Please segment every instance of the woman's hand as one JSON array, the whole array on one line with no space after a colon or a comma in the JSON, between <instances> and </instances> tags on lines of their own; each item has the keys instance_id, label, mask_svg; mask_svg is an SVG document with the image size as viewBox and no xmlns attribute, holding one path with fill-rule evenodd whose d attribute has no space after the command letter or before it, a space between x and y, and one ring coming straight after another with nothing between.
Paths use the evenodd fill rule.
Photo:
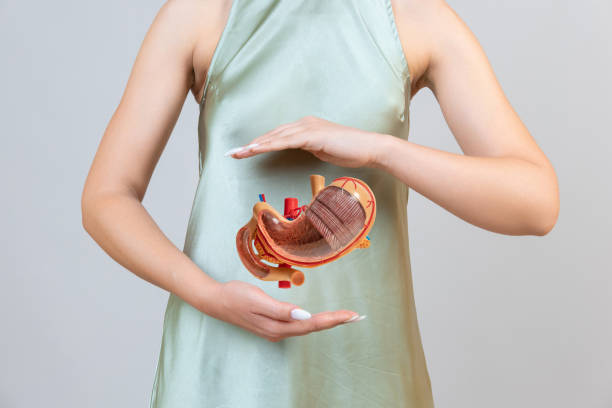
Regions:
<instances>
[{"instance_id":1,"label":"woman's hand","mask_svg":"<svg viewBox=\"0 0 612 408\"><path fill-rule=\"evenodd\" d=\"M306 116L294 122L281 125L254 139L246 146L230 150L226 154L238 159L249 157L261 153L292 148L299 148L311 152L319 159L342 167L373 167L375 163L378 143L376 141L384 135L337 124L315 116Z\"/></svg>"},{"instance_id":2,"label":"woman's hand","mask_svg":"<svg viewBox=\"0 0 612 408\"><path fill-rule=\"evenodd\" d=\"M238 280L233 280L228 282L217 284L216 295L211 297L211 301L205 312L215 318L234 324L270 341L277 342L287 337L304 335L316 331L332 328L343 323L361 320L365 317L349 310L342 310L318 313L313 315L290 303L277 301L258 287Z\"/></svg>"}]
</instances>

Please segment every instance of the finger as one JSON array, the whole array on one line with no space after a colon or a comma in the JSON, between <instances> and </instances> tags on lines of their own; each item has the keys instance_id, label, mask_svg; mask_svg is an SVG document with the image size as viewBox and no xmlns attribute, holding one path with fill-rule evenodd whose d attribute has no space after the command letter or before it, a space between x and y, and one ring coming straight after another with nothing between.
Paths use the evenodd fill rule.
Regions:
<instances>
[{"instance_id":1,"label":"finger","mask_svg":"<svg viewBox=\"0 0 612 408\"><path fill-rule=\"evenodd\" d=\"M234 158L241 158L246 157L251 149L258 145L262 143L266 143L270 140L274 138L284 137L297 132L302 129L298 127L289 127L291 128L286 128L275 133L267 135L265 138L258 138L253 140L250 144L233 148L227 151L223 156L231 156Z\"/></svg>"},{"instance_id":2,"label":"finger","mask_svg":"<svg viewBox=\"0 0 612 408\"><path fill-rule=\"evenodd\" d=\"M310 319L308 323L313 331L317 331L327 329L338 325L346 322L351 319L359 317L359 314L353 311L349 310L337 310L339 311L327 312L323 312L316 314Z\"/></svg>"},{"instance_id":3,"label":"finger","mask_svg":"<svg viewBox=\"0 0 612 408\"><path fill-rule=\"evenodd\" d=\"M236 158L246 158L260 153L290 149L296 149L300 148L308 150L309 142L309 138L307 134L299 131L287 130L285 133L275 138L264 141L246 150L236 153Z\"/></svg>"},{"instance_id":4,"label":"finger","mask_svg":"<svg viewBox=\"0 0 612 408\"><path fill-rule=\"evenodd\" d=\"M255 145L258 146L267 144L280 139L295 135L303 131L303 128L296 126L292 126L292 127L284 129L276 133L260 139Z\"/></svg>"},{"instance_id":5,"label":"finger","mask_svg":"<svg viewBox=\"0 0 612 408\"><path fill-rule=\"evenodd\" d=\"M292 126L281 130L273 134L268 135L264 137L259 138L257 145L261 145L269 143L273 141L297 134L303 130L300 126Z\"/></svg>"},{"instance_id":6,"label":"finger","mask_svg":"<svg viewBox=\"0 0 612 408\"><path fill-rule=\"evenodd\" d=\"M340 324L344 323L353 318L358 319L358 314L349 310L340 310L332 312L323 312L312 315L310 319L285 323L280 328L282 336L294 336L307 334L311 332L324 330L332 328Z\"/></svg>"},{"instance_id":7,"label":"finger","mask_svg":"<svg viewBox=\"0 0 612 408\"><path fill-rule=\"evenodd\" d=\"M242 150L236 152L235 158L239 158L248 157L253 150L258 147L270 143L275 140L283 139L287 137L292 136L298 133L302 130L300 127L289 127L271 135L269 135L264 138L259 139L257 143L253 143L244 147Z\"/></svg>"},{"instance_id":8,"label":"finger","mask_svg":"<svg viewBox=\"0 0 612 408\"><path fill-rule=\"evenodd\" d=\"M291 123L284 124L279 126L252 140L248 143L242 146L235 147L226 153L226 155L233 155L238 152L245 149L245 148L249 148L271 138L279 136L283 132L292 128L298 124L295 122L289 122Z\"/></svg>"},{"instance_id":9,"label":"finger","mask_svg":"<svg viewBox=\"0 0 612 408\"><path fill-rule=\"evenodd\" d=\"M281 125L258 137L252 140L250 144L256 143L260 143L269 139L276 137L284 131L289 130L298 126L298 122L291 122L286 124Z\"/></svg>"}]
</instances>

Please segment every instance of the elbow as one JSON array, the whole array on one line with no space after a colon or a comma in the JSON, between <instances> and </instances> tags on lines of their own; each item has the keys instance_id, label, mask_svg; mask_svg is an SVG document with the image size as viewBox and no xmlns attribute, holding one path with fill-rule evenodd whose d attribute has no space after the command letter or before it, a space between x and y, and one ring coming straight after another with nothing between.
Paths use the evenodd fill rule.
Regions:
<instances>
[{"instance_id":1,"label":"elbow","mask_svg":"<svg viewBox=\"0 0 612 408\"><path fill-rule=\"evenodd\" d=\"M93 237L94 226L96 215L100 206L99 207L100 194L97 193L95 188L86 183L81 194L81 223L83 228L89 235Z\"/></svg>"},{"instance_id":2,"label":"elbow","mask_svg":"<svg viewBox=\"0 0 612 408\"><path fill-rule=\"evenodd\" d=\"M552 231L556 223L558 216L558 207L550 206L546 206L548 207L536 209L532 207L521 217L522 221L516 225L516 229L510 235L517 235L544 236Z\"/></svg>"},{"instance_id":3,"label":"elbow","mask_svg":"<svg viewBox=\"0 0 612 408\"><path fill-rule=\"evenodd\" d=\"M555 208L551 208L547 210L545 214L541 215L537 221L531 228L531 235L540 236L544 236L551 232L556 224L558 217L558 213L559 211L558 206Z\"/></svg>"},{"instance_id":4,"label":"elbow","mask_svg":"<svg viewBox=\"0 0 612 408\"><path fill-rule=\"evenodd\" d=\"M528 235L544 236L550 233L556 224L558 219L560 208L559 188L556 174L551 164L547 161L541 174L540 182L533 185L530 196L529 227Z\"/></svg>"},{"instance_id":5,"label":"elbow","mask_svg":"<svg viewBox=\"0 0 612 408\"><path fill-rule=\"evenodd\" d=\"M558 219L560 208L560 203L558 191L555 184L554 192L548 194L540 200L540 202L532 212L529 235L544 236L551 232L556 224Z\"/></svg>"},{"instance_id":6,"label":"elbow","mask_svg":"<svg viewBox=\"0 0 612 408\"><path fill-rule=\"evenodd\" d=\"M113 214L116 215L117 208L117 204L125 205L127 203L126 199L130 201L135 200L141 203L143 194L139 195L129 188L112 187L96 184L85 184L81 196L81 222L85 231L95 240L98 233L104 225L110 213L112 219Z\"/></svg>"},{"instance_id":7,"label":"elbow","mask_svg":"<svg viewBox=\"0 0 612 408\"><path fill-rule=\"evenodd\" d=\"M81 222L84 229L91 236L91 200L87 192L87 189L85 188L81 196Z\"/></svg>"}]
</instances>

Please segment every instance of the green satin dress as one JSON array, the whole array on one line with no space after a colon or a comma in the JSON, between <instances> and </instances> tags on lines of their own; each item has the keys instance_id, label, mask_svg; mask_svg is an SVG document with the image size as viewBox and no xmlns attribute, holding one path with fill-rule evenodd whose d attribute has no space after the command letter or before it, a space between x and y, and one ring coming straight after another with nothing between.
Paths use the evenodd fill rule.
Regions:
<instances>
[{"instance_id":1,"label":"green satin dress","mask_svg":"<svg viewBox=\"0 0 612 408\"><path fill-rule=\"evenodd\" d=\"M218 281L241 280L257 286L276 299L291 302L312 313L346 308L368 316L365 320L272 343L238 327L203 314L171 293L164 318L162 342L150 405L157 408L197 408L433 407L432 394L415 312L407 235L407 186L381 169L347 168L325 163L306 151L294 149L266 153L239 160L223 156L231 147L240 146L276 127L310 114L344 125L407 139L409 128L410 83L408 67L397 32L390 0L235 0L212 59L200 107L199 128L200 177L187 230L184 251L203 271ZM357 249L338 260L316 268L300 268L307 275L304 285L280 289L276 282L259 281L244 268L237 253L235 241L236 233L250 218L259 194L264 193L267 201L282 213L284 197L298 197L300 206L311 201L309 177L312 173L324 175L327 183L340 176L352 176L364 180L374 192L377 202L377 214L368 249Z\"/></svg>"}]
</instances>

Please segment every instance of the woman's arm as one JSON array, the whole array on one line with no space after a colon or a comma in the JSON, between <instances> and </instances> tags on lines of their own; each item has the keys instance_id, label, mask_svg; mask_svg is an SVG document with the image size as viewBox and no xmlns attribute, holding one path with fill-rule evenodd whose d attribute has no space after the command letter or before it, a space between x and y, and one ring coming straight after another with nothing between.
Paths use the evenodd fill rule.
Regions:
<instances>
[{"instance_id":1,"label":"woman's arm","mask_svg":"<svg viewBox=\"0 0 612 408\"><path fill-rule=\"evenodd\" d=\"M82 219L84 227L96 242L115 260L140 277L179 296L189 303L202 308L209 303L204 300L210 297L215 282L205 274L181 251L170 242L141 204L151 176L179 115L193 80L191 53L194 45L193 24L189 21L188 10L177 1L163 6L149 29L137 56L121 100L105 131L89 172L82 194Z\"/></svg>"},{"instance_id":2,"label":"woman's arm","mask_svg":"<svg viewBox=\"0 0 612 408\"><path fill-rule=\"evenodd\" d=\"M441 0L411 0L400 2L398 24L411 34L408 59L414 54L413 66L426 72L413 83L413 94L423 85L431 88L439 102L447 122L465 155L450 153L418 145L390 135L368 132L333 123L316 117L306 117L294 122L281 125L249 142L256 145L242 151L229 153L240 159L265 152L290 148L303 148L319 158L337 165L349 167L368 166L382 168L434 202L468 222L491 231L512 235L545 235L555 224L559 209L559 196L556 175L551 165L507 100L479 43L459 17Z\"/></svg>"},{"instance_id":3,"label":"woman's arm","mask_svg":"<svg viewBox=\"0 0 612 408\"><path fill-rule=\"evenodd\" d=\"M306 312L296 313L297 306L287 302L279 302L254 285L239 281L220 283L211 278L165 236L141 203L155 167L174 127L194 79L193 59L196 40L213 32L219 35L221 30L203 30L202 6L211 20L227 12L228 2L216 1L205 2L186 0L173 0L164 5L153 22L142 44L120 103L108 125L94 159L82 193L82 221L85 229L104 250L119 263L140 277L174 294L204 313L246 329L271 341L331 328L357 315L349 310L322 312L311 316Z\"/></svg>"},{"instance_id":4,"label":"woman's arm","mask_svg":"<svg viewBox=\"0 0 612 408\"><path fill-rule=\"evenodd\" d=\"M424 2L419 13L421 19L420 28L426 31L429 64L421 82L432 90L438 101L448 125L465 155L452 154L387 136L374 160L375 165L386 170L420 193L466 221L491 231L512 235L530 234L543 235L549 232L555 224L559 209L559 196L556 176L552 165L538 146L506 98L483 50L470 30L443 0Z\"/></svg>"}]
</instances>

